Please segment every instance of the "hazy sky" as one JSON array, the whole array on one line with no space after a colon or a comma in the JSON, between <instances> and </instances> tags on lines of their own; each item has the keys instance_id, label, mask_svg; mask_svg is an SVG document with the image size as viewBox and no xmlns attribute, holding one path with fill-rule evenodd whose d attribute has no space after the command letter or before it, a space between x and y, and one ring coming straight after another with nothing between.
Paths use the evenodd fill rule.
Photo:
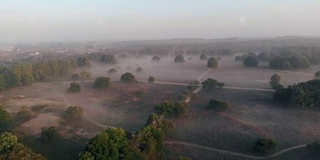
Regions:
<instances>
[{"instance_id":1,"label":"hazy sky","mask_svg":"<svg viewBox=\"0 0 320 160\"><path fill-rule=\"evenodd\" d=\"M1 0L0 7L0 41L23 41L90 40L126 40L155 39L182 38L215 38L238 37L251 37L293 35L320 36L320 0Z\"/></svg>"}]
</instances>

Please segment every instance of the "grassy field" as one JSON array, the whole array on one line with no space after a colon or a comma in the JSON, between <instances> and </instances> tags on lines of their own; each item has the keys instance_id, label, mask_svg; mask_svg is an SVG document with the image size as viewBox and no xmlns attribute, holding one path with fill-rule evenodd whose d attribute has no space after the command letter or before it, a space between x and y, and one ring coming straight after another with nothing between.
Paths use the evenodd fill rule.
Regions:
<instances>
[{"instance_id":1,"label":"grassy field","mask_svg":"<svg viewBox=\"0 0 320 160\"><path fill-rule=\"evenodd\" d=\"M278 144L276 151L279 151L297 145L309 143L319 138L320 130L320 126L318 122L320 115L318 110L305 110L290 108L285 108L281 106L275 106L272 102L272 92L250 91L246 91L223 89L217 89L210 92L203 90L199 93L199 99L191 102L189 112L182 118L175 120L176 129L171 135L169 140L178 140L215 148L246 154L252 154L252 149L257 139L263 137L272 138L276 140ZM226 111L222 112L217 112L206 108L207 102L212 98L230 102L232 107Z\"/></svg>"}]
</instances>

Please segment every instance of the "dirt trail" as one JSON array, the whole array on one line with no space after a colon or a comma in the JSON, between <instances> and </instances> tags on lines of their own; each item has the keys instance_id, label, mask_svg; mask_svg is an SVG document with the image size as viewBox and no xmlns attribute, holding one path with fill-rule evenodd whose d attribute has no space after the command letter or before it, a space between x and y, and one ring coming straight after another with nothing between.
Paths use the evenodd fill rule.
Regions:
<instances>
[{"instance_id":1,"label":"dirt trail","mask_svg":"<svg viewBox=\"0 0 320 160\"><path fill-rule=\"evenodd\" d=\"M191 143L179 141L165 141L164 144L171 145L181 145L190 146L195 148L208 150L218 152L227 154L231 155L240 156L245 158L258 159L266 159L273 158L282 154L289 151L301 148L304 148L306 146L305 144L291 147L280 151L271 155L263 157L256 156L243 154L235 152L220 149L204 146L203 146Z\"/></svg>"}]
</instances>

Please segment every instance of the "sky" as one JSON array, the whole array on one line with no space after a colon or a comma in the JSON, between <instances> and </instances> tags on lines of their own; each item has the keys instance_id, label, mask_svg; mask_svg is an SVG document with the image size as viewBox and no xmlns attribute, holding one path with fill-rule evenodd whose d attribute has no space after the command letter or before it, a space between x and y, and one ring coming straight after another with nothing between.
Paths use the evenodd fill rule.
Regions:
<instances>
[{"instance_id":1,"label":"sky","mask_svg":"<svg viewBox=\"0 0 320 160\"><path fill-rule=\"evenodd\" d=\"M136 40L159 39L188 38L201 38L210 39L236 37L271 37L288 35L307 36L320 36L320 0L1 0L0 7L0 42L29 41L70 41L101 40Z\"/></svg>"}]
</instances>

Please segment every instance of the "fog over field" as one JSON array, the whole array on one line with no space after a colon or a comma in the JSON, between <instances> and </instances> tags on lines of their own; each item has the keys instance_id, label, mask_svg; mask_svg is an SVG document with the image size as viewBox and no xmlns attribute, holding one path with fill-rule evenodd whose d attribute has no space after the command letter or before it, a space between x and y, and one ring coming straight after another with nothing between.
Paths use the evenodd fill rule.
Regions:
<instances>
[{"instance_id":1,"label":"fog over field","mask_svg":"<svg viewBox=\"0 0 320 160\"><path fill-rule=\"evenodd\" d=\"M48 0L44 1L28 0L7 0L0 3L0 160L28 159L33 160L220 160L316 160L320 159L320 11L320 0L271 0L267 1L247 0L173 0L169 1L151 0L132 1L128 0L90 0Z\"/></svg>"}]
</instances>

